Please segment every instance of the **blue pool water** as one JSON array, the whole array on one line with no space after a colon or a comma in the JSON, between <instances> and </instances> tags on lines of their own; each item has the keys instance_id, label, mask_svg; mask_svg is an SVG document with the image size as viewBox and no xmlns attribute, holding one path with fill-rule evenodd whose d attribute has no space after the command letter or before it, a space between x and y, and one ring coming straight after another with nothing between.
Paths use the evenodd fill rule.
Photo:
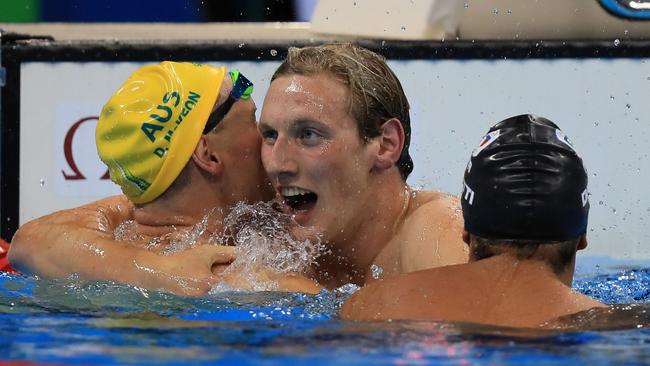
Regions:
<instances>
[{"instance_id":1,"label":"blue pool water","mask_svg":"<svg viewBox=\"0 0 650 366\"><path fill-rule=\"evenodd\" d=\"M177 364L260 364L264 365L309 364L443 365L544 364L636 365L650 362L650 265L625 267L613 262L598 266L582 260L574 284L574 288L608 303L626 304L598 314L585 314L573 320L573 325L588 325L597 329L576 331L521 330L441 322L408 322L356 323L337 320L338 308L346 295L346 288L313 296L273 293L241 294L233 293L214 298L191 299L104 282L81 283L73 279L51 281L0 273L0 361L25 361L48 364L102 364L113 365L146 364L166 365Z\"/></svg>"}]
</instances>

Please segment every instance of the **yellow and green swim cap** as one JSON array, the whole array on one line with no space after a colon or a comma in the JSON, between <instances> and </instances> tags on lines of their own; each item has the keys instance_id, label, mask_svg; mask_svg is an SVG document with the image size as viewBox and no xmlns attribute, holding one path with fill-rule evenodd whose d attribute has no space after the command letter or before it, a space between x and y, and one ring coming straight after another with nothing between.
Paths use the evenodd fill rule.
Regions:
<instances>
[{"instance_id":1,"label":"yellow and green swim cap","mask_svg":"<svg viewBox=\"0 0 650 366\"><path fill-rule=\"evenodd\" d=\"M137 69L103 107L96 130L96 143L100 158L108 167L112 181L119 185L125 195L134 202L140 204L152 201L168 189L188 162L199 140L219 94L227 68L200 64L171 62L166 61L155 65L148 65Z\"/></svg>"}]
</instances>

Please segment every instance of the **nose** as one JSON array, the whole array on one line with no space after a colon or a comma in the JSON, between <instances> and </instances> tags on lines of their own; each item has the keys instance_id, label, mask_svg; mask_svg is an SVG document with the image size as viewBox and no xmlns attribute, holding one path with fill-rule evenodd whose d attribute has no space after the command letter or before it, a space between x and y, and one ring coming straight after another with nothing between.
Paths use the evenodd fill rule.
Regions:
<instances>
[{"instance_id":1,"label":"nose","mask_svg":"<svg viewBox=\"0 0 650 366\"><path fill-rule=\"evenodd\" d=\"M262 159L264 167L269 177L274 185L283 184L287 184L291 179L297 175L298 171L298 165L296 159L298 151L295 151L295 146L287 139L281 136L279 136L273 144L263 144L262 151Z\"/></svg>"}]
</instances>

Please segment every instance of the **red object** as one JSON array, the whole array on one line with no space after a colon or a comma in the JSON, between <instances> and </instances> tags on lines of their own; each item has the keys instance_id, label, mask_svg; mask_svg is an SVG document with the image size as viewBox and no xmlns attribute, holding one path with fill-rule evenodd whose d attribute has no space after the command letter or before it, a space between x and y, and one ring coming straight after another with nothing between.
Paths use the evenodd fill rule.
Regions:
<instances>
[{"instance_id":1,"label":"red object","mask_svg":"<svg viewBox=\"0 0 650 366\"><path fill-rule=\"evenodd\" d=\"M8 261L7 257L7 253L9 249L9 244L3 240L1 238L0 240L0 272L5 272L10 273L17 274L18 272L12 268Z\"/></svg>"}]
</instances>

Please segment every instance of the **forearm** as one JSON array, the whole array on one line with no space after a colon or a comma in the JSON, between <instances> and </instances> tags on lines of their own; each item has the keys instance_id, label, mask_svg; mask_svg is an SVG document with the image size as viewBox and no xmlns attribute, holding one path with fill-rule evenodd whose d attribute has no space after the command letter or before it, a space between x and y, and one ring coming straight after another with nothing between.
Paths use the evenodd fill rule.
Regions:
<instances>
[{"instance_id":1,"label":"forearm","mask_svg":"<svg viewBox=\"0 0 650 366\"><path fill-rule=\"evenodd\" d=\"M139 261L145 263L144 266L151 266L148 262L155 261L156 256L125 243L114 241L112 231L119 223L132 217L132 207L125 198L118 196L98 201L81 207L57 212L34 220L20 227L13 239L9 255L9 259L12 265L21 271L47 277L65 277L75 273L85 279L107 279L126 283L142 274L141 265L136 265Z\"/></svg>"},{"instance_id":2,"label":"forearm","mask_svg":"<svg viewBox=\"0 0 650 366\"><path fill-rule=\"evenodd\" d=\"M278 284L278 290L282 291L291 292L299 292L303 293L316 294L325 288L320 285L315 281L303 275L299 274L278 274L274 276Z\"/></svg>"},{"instance_id":3,"label":"forearm","mask_svg":"<svg viewBox=\"0 0 650 366\"><path fill-rule=\"evenodd\" d=\"M22 227L15 235L10 248L9 257L10 263L17 269L24 273L28 273L46 277L66 277L74 273L85 279L105 279L126 282L135 277L137 272L142 272L134 265L135 259L146 255L143 250L136 249L108 238L106 234L101 232L84 228L68 228L64 226L55 226L50 224L45 220L37 220Z\"/></svg>"},{"instance_id":4,"label":"forearm","mask_svg":"<svg viewBox=\"0 0 650 366\"><path fill-rule=\"evenodd\" d=\"M232 260L228 252L220 257L216 256L221 249L213 246L196 247L193 255L189 251L180 254L187 257L163 256L123 243L95 235L92 240L87 240L88 233L83 231L63 234L48 239L47 230L39 225L39 236L43 241L27 238L20 232L16 235L10 251L10 262L21 271L46 277L66 277L74 274L84 280L108 280L154 290L161 290L181 295L200 296L206 294L217 279L211 276L210 268L212 262L226 263Z\"/></svg>"},{"instance_id":5,"label":"forearm","mask_svg":"<svg viewBox=\"0 0 650 366\"><path fill-rule=\"evenodd\" d=\"M228 287L246 291L259 291L268 290L286 292L298 292L312 294L316 294L325 288L312 279L304 275L296 273L280 273L267 269L256 268L258 269L238 270L227 270L218 274L221 283L226 284Z\"/></svg>"}]
</instances>

